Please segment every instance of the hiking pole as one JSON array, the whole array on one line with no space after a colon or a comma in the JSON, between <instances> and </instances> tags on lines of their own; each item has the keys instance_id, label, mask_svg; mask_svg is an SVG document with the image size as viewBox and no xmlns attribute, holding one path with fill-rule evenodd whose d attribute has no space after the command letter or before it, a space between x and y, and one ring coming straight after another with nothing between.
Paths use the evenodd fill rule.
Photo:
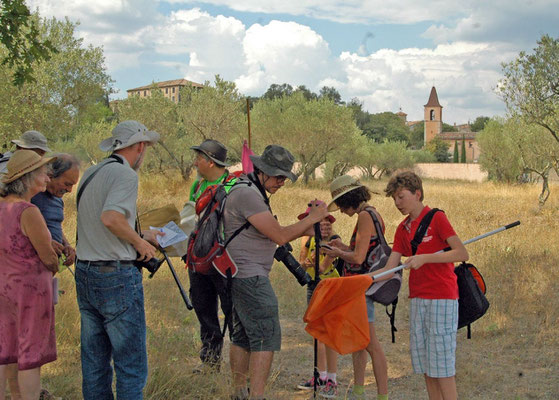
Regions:
<instances>
[{"instance_id":1,"label":"hiking pole","mask_svg":"<svg viewBox=\"0 0 559 400\"><path fill-rule=\"evenodd\" d=\"M320 280L319 273L319 265L320 263L319 250L321 239L320 222L314 223L315 254L314 267L314 271L315 275L312 283L313 285L313 293L316 288ZM316 337L314 339L314 351L313 374L313 399L316 399L317 391L318 380L320 379L320 375L318 369L318 341Z\"/></svg>"},{"instance_id":2,"label":"hiking pole","mask_svg":"<svg viewBox=\"0 0 559 400\"><path fill-rule=\"evenodd\" d=\"M464 245L469 244L487 237L503 231L520 225L520 221L516 221L509 224L470 239L463 242ZM387 275L394 273L407 267L406 263L396 267L372 276L374 280ZM443 249L432 254L436 254L448 251L452 248L447 247Z\"/></svg>"},{"instance_id":3,"label":"hiking pole","mask_svg":"<svg viewBox=\"0 0 559 400\"><path fill-rule=\"evenodd\" d=\"M159 250L163 255L170 269L176 283L179 289L179 291L188 310L192 310L193 308L192 304L185 291L176 273L175 269L174 269L170 259L165 251L161 247Z\"/></svg>"}]
</instances>

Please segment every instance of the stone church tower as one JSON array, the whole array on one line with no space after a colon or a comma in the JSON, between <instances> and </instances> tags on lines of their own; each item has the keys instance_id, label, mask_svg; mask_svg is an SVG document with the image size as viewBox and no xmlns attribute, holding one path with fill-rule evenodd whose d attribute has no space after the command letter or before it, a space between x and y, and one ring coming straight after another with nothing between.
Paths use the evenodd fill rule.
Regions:
<instances>
[{"instance_id":1,"label":"stone church tower","mask_svg":"<svg viewBox=\"0 0 559 400\"><path fill-rule=\"evenodd\" d=\"M424 143L427 144L438 135L442 132L442 106L440 105L435 87L433 86L431 90L429 98L427 104L424 105Z\"/></svg>"}]
</instances>

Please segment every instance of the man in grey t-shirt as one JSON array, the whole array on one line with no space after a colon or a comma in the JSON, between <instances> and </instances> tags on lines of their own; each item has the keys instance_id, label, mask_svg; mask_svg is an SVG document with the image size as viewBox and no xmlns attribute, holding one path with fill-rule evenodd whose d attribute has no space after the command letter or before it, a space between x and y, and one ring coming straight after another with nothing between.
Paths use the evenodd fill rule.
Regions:
<instances>
[{"instance_id":1,"label":"man in grey t-shirt","mask_svg":"<svg viewBox=\"0 0 559 400\"><path fill-rule=\"evenodd\" d=\"M285 227L280 225L271 212L267 193L274 194L283 186L287 177L294 182L297 178L291 171L294 159L290 152L281 146L268 145L261 156L250 156L255 169L248 177L252 183L251 186L239 185L231 190L225 203L224 218L226 239L248 221L251 225L239 233L229 244L227 248L230 255L238 267L238 272L232 283L233 317L233 331L230 358L235 396L240 399L248 399L247 376L250 381L250 399L263 399L264 390L273 358L273 351L280 351L281 339L277 299L268 278L273 262L273 256L277 245L282 245L303 235L313 235L312 226L323 219L328 213L324 204L319 206L314 202L309 215L296 223Z\"/></svg>"},{"instance_id":2,"label":"man in grey t-shirt","mask_svg":"<svg viewBox=\"0 0 559 400\"><path fill-rule=\"evenodd\" d=\"M112 156L85 171L78 188L77 257L75 277L77 297L81 319L82 394L85 400L113 399L112 384L113 370L111 358L116 372L116 392L119 399L142 399L147 376L146 329L142 280L142 273L133 265L136 259L144 261L155 257L155 249L149 242L156 244L156 231L136 232L135 228L138 179L137 171L141 165L148 146L156 143L160 134L150 131L137 121L123 121L115 127L110 138L104 140L99 147L104 151L112 151Z\"/></svg>"}]
</instances>

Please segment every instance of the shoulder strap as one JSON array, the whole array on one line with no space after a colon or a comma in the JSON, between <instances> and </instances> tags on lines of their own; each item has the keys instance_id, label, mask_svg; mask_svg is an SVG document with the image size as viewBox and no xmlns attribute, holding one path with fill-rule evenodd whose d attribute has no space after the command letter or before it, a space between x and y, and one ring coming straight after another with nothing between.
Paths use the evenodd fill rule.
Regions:
<instances>
[{"instance_id":1,"label":"shoulder strap","mask_svg":"<svg viewBox=\"0 0 559 400\"><path fill-rule=\"evenodd\" d=\"M109 158L113 159L100 166L84 181L77 194L76 199L76 210L78 209L80 200L84 190L101 168L109 164L116 162L123 164L123 162L118 156L112 155Z\"/></svg>"},{"instance_id":2,"label":"shoulder strap","mask_svg":"<svg viewBox=\"0 0 559 400\"><path fill-rule=\"evenodd\" d=\"M364 209L369 213L373 220L374 225L377 233L377 236L379 240L382 245L387 245L386 239L385 239L382 227L376 215L373 210L368 207Z\"/></svg>"},{"instance_id":3,"label":"shoulder strap","mask_svg":"<svg viewBox=\"0 0 559 400\"><path fill-rule=\"evenodd\" d=\"M437 208L432 208L422 219L411 242L412 251L412 255L416 254L418 246L422 241L429 226L436 212L440 211L445 212Z\"/></svg>"}]
</instances>

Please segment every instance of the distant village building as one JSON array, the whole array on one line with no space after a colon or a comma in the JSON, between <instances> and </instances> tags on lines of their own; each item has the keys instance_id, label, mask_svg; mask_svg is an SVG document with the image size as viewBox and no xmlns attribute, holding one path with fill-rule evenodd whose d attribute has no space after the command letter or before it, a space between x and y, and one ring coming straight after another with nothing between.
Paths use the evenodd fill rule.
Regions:
<instances>
[{"instance_id":1,"label":"distant village building","mask_svg":"<svg viewBox=\"0 0 559 400\"><path fill-rule=\"evenodd\" d=\"M151 84L127 90L128 97L135 96L143 97L147 97L151 96L151 91L154 87L158 88L162 92L164 96L172 100L173 102L178 103L180 99L180 89L186 86L191 86L197 88L203 88L203 85L201 84L184 79L174 79L176 80L171 80L159 82L155 82Z\"/></svg>"},{"instance_id":2,"label":"distant village building","mask_svg":"<svg viewBox=\"0 0 559 400\"><path fill-rule=\"evenodd\" d=\"M449 152L453 154L456 142L459 147L459 153L460 155L462 141L465 141L466 153L466 162L477 162L480 154L480 149L476 139L476 132L472 132L469 124L455 125L459 132L443 132L442 107L439 102L437 93L434 85L431 90L427 104L424 105L424 143L427 144L436 137L441 139L449 144Z\"/></svg>"}]
</instances>

